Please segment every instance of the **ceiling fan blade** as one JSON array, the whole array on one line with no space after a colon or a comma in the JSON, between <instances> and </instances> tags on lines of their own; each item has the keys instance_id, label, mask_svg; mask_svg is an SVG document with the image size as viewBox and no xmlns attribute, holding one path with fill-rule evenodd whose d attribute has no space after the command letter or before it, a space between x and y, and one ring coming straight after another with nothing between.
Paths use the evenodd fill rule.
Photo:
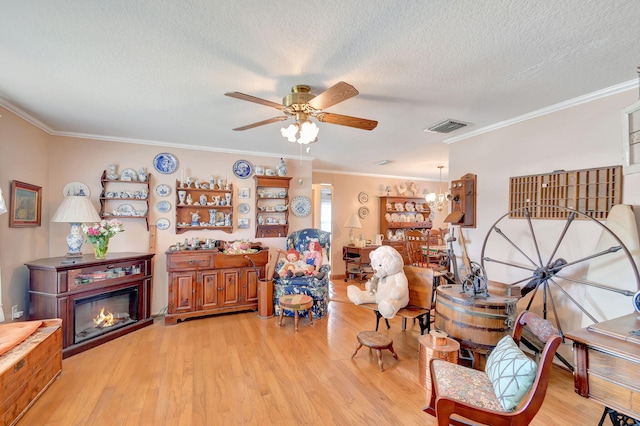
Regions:
<instances>
[{"instance_id":1,"label":"ceiling fan blade","mask_svg":"<svg viewBox=\"0 0 640 426\"><path fill-rule=\"evenodd\" d=\"M228 92L224 95L231 97L260 104L281 110L284 108L284 105L245 94L238 92Z\"/></svg>"},{"instance_id":2,"label":"ceiling fan blade","mask_svg":"<svg viewBox=\"0 0 640 426\"><path fill-rule=\"evenodd\" d=\"M320 122L324 122L334 124L353 127L366 130L373 130L377 126L378 122L373 120L337 114L327 113L323 112L317 114L316 117Z\"/></svg>"},{"instance_id":3,"label":"ceiling fan blade","mask_svg":"<svg viewBox=\"0 0 640 426\"><path fill-rule=\"evenodd\" d=\"M311 107L318 110L322 110L338 103L346 100L358 94L359 93L354 87L347 83L343 82L338 82L338 83L311 99L308 103Z\"/></svg>"},{"instance_id":4,"label":"ceiling fan blade","mask_svg":"<svg viewBox=\"0 0 640 426\"><path fill-rule=\"evenodd\" d=\"M257 122L240 127L232 129L235 131L241 131L249 129L268 124L280 121L288 120L288 116L280 116Z\"/></svg>"}]
</instances>

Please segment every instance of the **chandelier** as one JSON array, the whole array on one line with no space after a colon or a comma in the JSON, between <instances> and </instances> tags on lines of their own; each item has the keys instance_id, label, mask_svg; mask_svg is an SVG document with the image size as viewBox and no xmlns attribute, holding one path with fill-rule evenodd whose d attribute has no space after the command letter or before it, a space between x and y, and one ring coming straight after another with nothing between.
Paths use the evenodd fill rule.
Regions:
<instances>
[{"instance_id":1,"label":"chandelier","mask_svg":"<svg viewBox=\"0 0 640 426\"><path fill-rule=\"evenodd\" d=\"M445 199L448 197L442 192L441 188L442 180L442 169L445 166L440 165L438 167L440 171L440 176L438 190L439 194L433 193L429 193L425 195L425 199L430 207L431 208L437 208L438 211L442 211L444 208Z\"/></svg>"},{"instance_id":2,"label":"chandelier","mask_svg":"<svg viewBox=\"0 0 640 426\"><path fill-rule=\"evenodd\" d=\"M319 132L319 129L315 123L311 121L305 113L299 112L296 115L296 122L291 124L287 127L281 128L281 133L288 141L301 144L309 144L317 141L317 136Z\"/></svg>"}]
</instances>

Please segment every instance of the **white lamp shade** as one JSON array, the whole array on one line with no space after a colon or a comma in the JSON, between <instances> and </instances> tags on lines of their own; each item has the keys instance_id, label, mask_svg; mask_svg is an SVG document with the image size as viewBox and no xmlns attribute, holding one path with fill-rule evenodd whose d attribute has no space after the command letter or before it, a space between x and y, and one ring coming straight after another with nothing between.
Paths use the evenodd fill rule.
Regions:
<instances>
[{"instance_id":1,"label":"white lamp shade","mask_svg":"<svg viewBox=\"0 0 640 426\"><path fill-rule=\"evenodd\" d=\"M353 214L346 223L344 227L353 228L358 228L358 229L362 228L362 225L359 219L357 214Z\"/></svg>"},{"instance_id":2,"label":"white lamp shade","mask_svg":"<svg viewBox=\"0 0 640 426\"><path fill-rule=\"evenodd\" d=\"M99 222L102 220L101 219L89 198L84 196L66 196L52 218L51 222L74 223Z\"/></svg>"}]
</instances>

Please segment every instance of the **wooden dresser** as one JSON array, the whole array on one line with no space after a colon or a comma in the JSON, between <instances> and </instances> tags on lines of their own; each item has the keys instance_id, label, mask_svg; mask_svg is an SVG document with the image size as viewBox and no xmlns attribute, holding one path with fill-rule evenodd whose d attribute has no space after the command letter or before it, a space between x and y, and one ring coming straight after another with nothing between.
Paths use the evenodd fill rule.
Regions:
<instances>
[{"instance_id":1,"label":"wooden dresser","mask_svg":"<svg viewBox=\"0 0 640 426\"><path fill-rule=\"evenodd\" d=\"M258 287L265 276L265 268L269 258L269 249L264 247L256 253L248 254L227 255L215 249L207 250L192 250L170 251L166 253L166 262L168 274L168 306L165 324L174 325L178 320L215 314L247 310L257 310L259 297L270 297L265 290L261 295Z\"/></svg>"},{"instance_id":2,"label":"wooden dresser","mask_svg":"<svg viewBox=\"0 0 640 426\"><path fill-rule=\"evenodd\" d=\"M634 333L640 332L640 322L637 318L637 314L630 314L619 318L595 324L585 328L565 334L566 337L574 341L574 352L575 362L574 381L575 391L583 397L593 399L618 412L636 419L640 419L640 336Z\"/></svg>"}]
</instances>

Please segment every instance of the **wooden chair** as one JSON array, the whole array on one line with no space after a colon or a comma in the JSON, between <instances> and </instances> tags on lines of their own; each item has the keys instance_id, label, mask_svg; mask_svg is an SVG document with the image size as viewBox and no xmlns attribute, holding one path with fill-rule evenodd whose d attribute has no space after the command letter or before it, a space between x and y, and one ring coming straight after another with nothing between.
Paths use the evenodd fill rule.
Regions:
<instances>
[{"instance_id":1,"label":"wooden chair","mask_svg":"<svg viewBox=\"0 0 640 426\"><path fill-rule=\"evenodd\" d=\"M428 240L426 234L418 230L408 230L404 232L405 244L405 250L411 266L424 267L428 267L427 257L428 249Z\"/></svg>"},{"instance_id":2,"label":"wooden chair","mask_svg":"<svg viewBox=\"0 0 640 426\"><path fill-rule=\"evenodd\" d=\"M449 260L446 252L440 251L435 252L430 248L437 247L441 247L445 246L444 236L441 230L437 229L432 229L428 231L427 240L427 265L437 271L449 271Z\"/></svg>"},{"instance_id":3,"label":"wooden chair","mask_svg":"<svg viewBox=\"0 0 640 426\"><path fill-rule=\"evenodd\" d=\"M540 356L532 385L517 405L511 410L506 410L494 392L494 385L485 371L479 371L438 359L432 359L430 365L432 387L430 405L423 410L437 417L438 426L453 424L467 424L466 419L479 423L495 426L510 425L528 425L537 413L543 402L548 384L554 355L562 340L559 333L551 323L530 312L524 311L517 318L512 335L513 341L519 345L524 326L546 344ZM456 415L456 419L451 419L451 415ZM469 393L463 390L469 388Z\"/></svg>"}]
</instances>

